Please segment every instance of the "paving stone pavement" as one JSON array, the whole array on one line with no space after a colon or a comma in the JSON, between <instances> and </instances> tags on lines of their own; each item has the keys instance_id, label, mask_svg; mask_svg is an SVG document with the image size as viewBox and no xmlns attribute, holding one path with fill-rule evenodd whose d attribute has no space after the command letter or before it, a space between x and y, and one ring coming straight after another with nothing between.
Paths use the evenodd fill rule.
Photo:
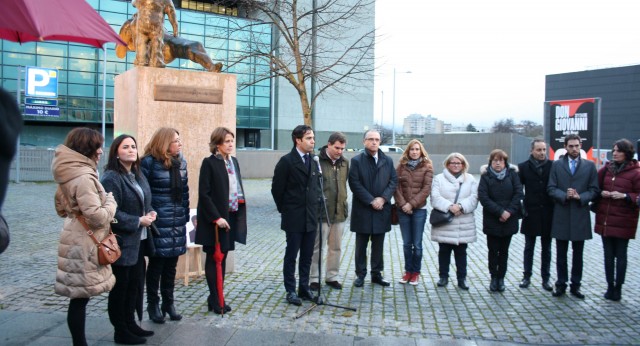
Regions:
<instances>
[{"instance_id":1,"label":"paving stone pavement","mask_svg":"<svg viewBox=\"0 0 640 346\"><path fill-rule=\"evenodd\" d=\"M424 255L421 282L416 287L397 283L403 272L402 243L398 226L388 233L385 242L385 278L392 281L392 287L385 288L366 282L363 288L353 287L354 271L353 259L355 236L345 229L339 281L345 285L343 290L324 288L327 303L355 307L356 312L321 305L299 319L293 318L311 305L306 301L301 308L286 304L282 282L282 261L285 245L285 235L279 228L280 217L270 196L270 180L245 180L248 211L249 234L247 246L238 245L235 255L236 271L227 276L225 284L226 301L234 310L222 318L207 311L206 299L208 292L204 277L191 280L188 287L177 281L175 295L178 310L186 316L180 323L169 322L163 326L144 324L157 330L172 330L182 325L181 333L210 340L195 332L204 326L229 333L226 344L258 343L263 344L359 344L460 344L614 344L629 345L640 344L640 303L638 286L640 282L640 248L637 241L630 241L627 276L621 302L611 302L601 297L606 288L601 241L598 235L586 243L582 291L587 299L579 300L571 296L555 298L540 286L538 247L536 253L532 286L526 290L517 287L522 274L523 235L515 235L511 244L505 293L491 293L488 289L490 278L488 273L486 239L482 233L480 207L477 212L478 241L469 246L468 280L470 291L457 289L453 262L449 287L438 289L437 244L429 241L429 225L425 228ZM62 220L55 215L53 197L56 187L53 183L10 184L3 211L11 229L11 246L0 257L0 332L3 320L18 318L24 314L37 320L51 314L58 325L58 335L67 333L64 321L69 300L52 292L57 260L57 246ZM105 294L91 299L87 310L90 323L108 323ZM185 343L186 338L173 340L168 333L162 344ZM238 330L249 339L233 339L231 331ZM552 278L555 278L555 260L552 264ZM30 328L38 331L37 321Z\"/></svg>"}]
</instances>

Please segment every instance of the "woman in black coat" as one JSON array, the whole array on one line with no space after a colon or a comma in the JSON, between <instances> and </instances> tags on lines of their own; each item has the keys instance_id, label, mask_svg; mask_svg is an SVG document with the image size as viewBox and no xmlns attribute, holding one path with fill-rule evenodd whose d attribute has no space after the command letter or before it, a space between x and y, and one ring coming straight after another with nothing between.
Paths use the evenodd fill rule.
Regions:
<instances>
[{"instance_id":1,"label":"woman in black coat","mask_svg":"<svg viewBox=\"0 0 640 346\"><path fill-rule=\"evenodd\" d=\"M142 299L144 279L144 267L143 242L149 241L150 235L148 228L157 217L151 206L151 192L147 180L140 172L140 164L136 141L132 136L124 134L117 137L112 143L105 172L101 180L102 184L107 192L111 192L117 204L115 219L111 226L116 236L122 252L121 257L112 266L113 273L116 278L115 285L109 294L108 303L108 311L110 320L115 330L114 337L115 343L134 344L141 344L146 342L145 336L151 336L155 332L145 330L138 326L135 320L135 310Z\"/></svg>"},{"instance_id":2,"label":"woman in black coat","mask_svg":"<svg viewBox=\"0 0 640 346\"><path fill-rule=\"evenodd\" d=\"M507 270L508 254L511 238L518 230L518 219L521 213L521 201L523 197L523 192L521 183L517 173L517 166L508 166L508 156L503 150L495 149L490 153L488 170L486 165L481 167L481 177L478 189L478 198L483 207L483 232L487 235L489 269L491 276L490 291L495 292L501 292L505 290L504 279Z\"/></svg>"},{"instance_id":3,"label":"woman in black coat","mask_svg":"<svg viewBox=\"0 0 640 346\"><path fill-rule=\"evenodd\" d=\"M210 294L207 300L208 310L218 314L231 311L231 307L225 303L220 306L217 286L219 274L222 279L222 286L224 282L227 252L235 249L235 242L246 244L247 225L246 220L246 207L240 169L237 159L230 156L234 149L234 134L228 129L224 127L218 127L212 132L209 145L212 155L204 159L200 170L199 185L198 218L195 242L202 245L206 253L205 272ZM214 258L216 225L218 226L220 249L224 256L222 262L222 272L218 274Z\"/></svg>"},{"instance_id":4,"label":"woman in black coat","mask_svg":"<svg viewBox=\"0 0 640 346\"><path fill-rule=\"evenodd\" d=\"M157 219L154 223L160 233L154 237L155 254L149 257L146 279L148 311L150 319L156 323L165 323L164 315L168 314L171 320L181 320L182 316L175 311L174 300L174 292L176 269L179 256L186 252L186 225L189 220L189 193L187 171L187 164L181 154L182 146L178 131L172 128L159 128L154 134L145 148L145 154L141 162L142 171L150 185L152 196L152 207L157 213ZM162 306L159 305L158 287L162 298Z\"/></svg>"}]
</instances>

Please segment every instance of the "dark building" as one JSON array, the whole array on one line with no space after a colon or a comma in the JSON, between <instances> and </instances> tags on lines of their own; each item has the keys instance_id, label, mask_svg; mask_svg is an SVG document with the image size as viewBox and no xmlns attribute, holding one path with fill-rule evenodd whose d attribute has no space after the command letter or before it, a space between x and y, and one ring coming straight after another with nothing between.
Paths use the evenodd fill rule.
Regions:
<instances>
[{"instance_id":1,"label":"dark building","mask_svg":"<svg viewBox=\"0 0 640 346\"><path fill-rule=\"evenodd\" d=\"M634 142L640 138L640 65L548 75L546 76L545 89L545 101L590 98L601 97L601 136L600 141L601 149L611 149L614 141L621 138L626 138ZM544 120L545 128L545 138L548 138L551 123L550 114L545 112Z\"/></svg>"}]
</instances>

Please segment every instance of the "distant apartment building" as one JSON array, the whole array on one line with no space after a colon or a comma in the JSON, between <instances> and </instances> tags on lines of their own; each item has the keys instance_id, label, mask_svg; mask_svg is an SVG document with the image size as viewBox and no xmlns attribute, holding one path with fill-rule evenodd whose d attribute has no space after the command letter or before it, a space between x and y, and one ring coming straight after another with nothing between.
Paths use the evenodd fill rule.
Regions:
<instances>
[{"instance_id":1,"label":"distant apartment building","mask_svg":"<svg viewBox=\"0 0 640 346\"><path fill-rule=\"evenodd\" d=\"M404 119L403 128L403 133L406 135L411 135L420 136L429 133L443 133L445 126L444 122L430 115L425 116L418 114L412 114Z\"/></svg>"}]
</instances>

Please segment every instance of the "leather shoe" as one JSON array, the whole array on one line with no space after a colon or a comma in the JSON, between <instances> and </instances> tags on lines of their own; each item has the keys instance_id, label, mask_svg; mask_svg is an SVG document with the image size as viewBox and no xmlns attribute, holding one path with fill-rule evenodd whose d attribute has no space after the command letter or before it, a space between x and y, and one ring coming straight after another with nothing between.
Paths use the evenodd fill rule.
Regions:
<instances>
[{"instance_id":1,"label":"leather shoe","mask_svg":"<svg viewBox=\"0 0 640 346\"><path fill-rule=\"evenodd\" d=\"M438 282L437 281L437 286L440 287L446 287L448 284L448 278L440 278Z\"/></svg>"},{"instance_id":2,"label":"leather shoe","mask_svg":"<svg viewBox=\"0 0 640 346\"><path fill-rule=\"evenodd\" d=\"M387 280L386 282L382 276L375 276L377 277L372 277L372 278L371 282L377 284L382 285L380 286L386 287L390 286L390 284Z\"/></svg>"},{"instance_id":3,"label":"leather shoe","mask_svg":"<svg viewBox=\"0 0 640 346\"><path fill-rule=\"evenodd\" d=\"M565 295L566 293L566 289L562 288L560 288L556 287L555 291L551 294L555 297L560 297Z\"/></svg>"},{"instance_id":4,"label":"leather shoe","mask_svg":"<svg viewBox=\"0 0 640 346\"><path fill-rule=\"evenodd\" d=\"M299 289L298 292L298 297L303 300L313 301L315 300L315 296L313 294L310 290L305 290Z\"/></svg>"},{"instance_id":5,"label":"leather shoe","mask_svg":"<svg viewBox=\"0 0 640 346\"><path fill-rule=\"evenodd\" d=\"M499 279L498 280L498 284L497 289L498 287L498 292L504 292L505 290L505 285L504 280L505 279L501 278Z\"/></svg>"},{"instance_id":6,"label":"leather shoe","mask_svg":"<svg viewBox=\"0 0 640 346\"><path fill-rule=\"evenodd\" d=\"M543 280L542 285L543 289L545 289L547 291L553 291L553 287L550 283L549 280Z\"/></svg>"},{"instance_id":7,"label":"leather shoe","mask_svg":"<svg viewBox=\"0 0 640 346\"><path fill-rule=\"evenodd\" d=\"M520 284L519 285L520 288L527 288L529 287L531 282L530 283L530 278L526 277L522 279Z\"/></svg>"},{"instance_id":8,"label":"leather shoe","mask_svg":"<svg viewBox=\"0 0 640 346\"><path fill-rule=\"evenodd\" d=\"M497 292L498 290L498 279L496 278L492 278L491 281L489 288L491 292Z\"/></svg>"},{"instance_id":9,"label":"leather shoe","mask_svg":"<svg viewBox=\"0 0 640 346\"><path fill-rule=\"evenodd\" d=\"M585 297L585 295L581 293L579 289L577 287L576 289L572 289L570 290L570 294L579 299L584 299Z\"/></svg>"},{"instance_id":10,"label":"leather shoe","mask_svg":"<svg viewBox=\"0 0 640 346\"><path fill-rule=\"evenodd\" d=\"M343 286L337 281L325 281L325 284L335 289L341 290Z\"/></svg>"},{"instance_id":11,"label":"leather shoe","mask_svg":"<svg viewBox=\"0 0 640 346\"><path fill-rule=\"evenodd\" d=\"M311 282L313 283L310 283L309 288L314 291L319 291L320 287L319 283L315 282Z\"/></svg>"},{"instance_id":12,"label":"leather shoe","mask_svg":"<svg viewBox=\"0 0 640 346\"><path fill-rule=\"evenodd\" d=\"M288 292L286 298L287 302L290 304L296 305L297 306L301 306L302 304L302 303L301 299L297 296L295 292Z\"/></svg>"},{"instance_id":13,"label":"leather shoe","mask_svg":"<svg viewBox=\"0 0 640 346\"><path fill-rule=\"evenodd\" d=\"M458 287L463 290L469 290L469 287L466 282L466 279L462 279L458 280Z\"/></svg>"},{"instance_id":14,"label":"leather shoe","mask_svg":"<svg viewBox=\"0 0 640 346\"><path fill-rule=\"evenodd\" d=\"M364 284L364 277L362 276L358 276L354 282L354 286L357 287L362 287Z\"/></svg>"}]
</instances>

